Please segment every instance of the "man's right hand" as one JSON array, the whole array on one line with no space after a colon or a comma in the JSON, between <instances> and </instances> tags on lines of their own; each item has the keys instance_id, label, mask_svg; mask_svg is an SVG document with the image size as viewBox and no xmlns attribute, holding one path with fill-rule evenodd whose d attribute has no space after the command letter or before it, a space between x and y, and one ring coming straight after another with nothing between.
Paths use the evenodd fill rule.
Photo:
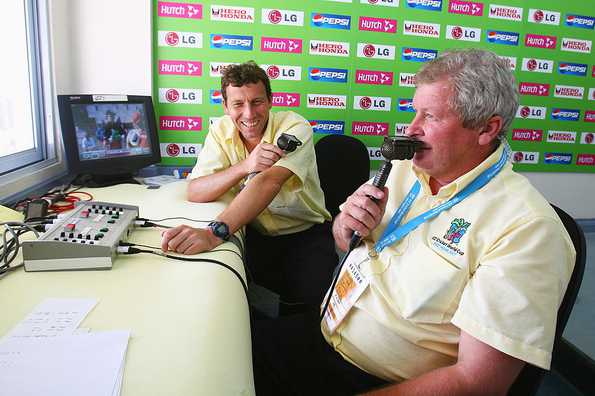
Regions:
<instances>
[{"instance_id":1,"label":"man's right hand","mask_svg":"<svg viewBox=\"0 0 595 396\"><path fill-rule=\"evenodd\" d=\"M364 239L374 229L380 224L385 211L388 195L388 188L380 189L370 184L364 184L357 189L352 195L348 197L341 212L336 218L333 227L333 232L337 245L341 250L346 251L353 234L356 230ZM370 197L375 197L378 201L374 202Z\"/></svg>"},{"instance_id":2,"label":"man's right hand","mask_svg":"<svg viewBox=\"0 0 595 396\"><path fill-rule=\"evenodd\" d=\"M247 174L263 171L269 168L285 155L284 151L272 144L266 143L259 143L252 151L246 159L244 163L244 168Z\"/></svg>"}]
</instances>

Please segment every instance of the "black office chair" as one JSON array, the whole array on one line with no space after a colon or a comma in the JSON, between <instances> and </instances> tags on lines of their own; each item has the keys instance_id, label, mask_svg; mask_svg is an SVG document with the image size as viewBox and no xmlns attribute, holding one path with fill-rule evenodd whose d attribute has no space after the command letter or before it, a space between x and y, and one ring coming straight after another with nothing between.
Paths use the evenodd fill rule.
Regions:
<instances>
[{"instance_id":1,"label":"black office chair","mask_svg":"<svg viewBox=\"0 0 595 396\"><path fill-rule=\"evenodd\" d=\"M562 334L566 325L575 302L582 280L584 272L586 259L586 243L584 234L582 230L571 216L561 209L552 204L552 206L560 218L572 240L576 251L576 262L569 283L558 312L555 337L553 349L553 355L555 355L562 341ZM526 364L508 392L508 396L528 396L535 395L543 379L545 372L546 371L533 365Z\"/></svg>"},{"instance_id":2,"label":"black office chair","mask_svg":"<svg viewBox=\"0 0 595 396\"><path fill-rule=\"evenodd\" d=\"M325 197L326 207L334 218L339 212L339 205L343 203L349 195L370 178L370 161L367 148L361 141L353 137L344 135L326 135L315 144L315 150L319 176L322 189Z\"/></svg>"}]
</instances>

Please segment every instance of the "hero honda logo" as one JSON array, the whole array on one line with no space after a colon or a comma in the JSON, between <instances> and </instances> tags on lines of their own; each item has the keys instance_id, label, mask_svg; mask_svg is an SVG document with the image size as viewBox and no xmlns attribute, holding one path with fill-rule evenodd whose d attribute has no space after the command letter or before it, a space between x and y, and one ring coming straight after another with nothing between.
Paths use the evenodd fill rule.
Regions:
<instances>
[{"instance_id":1,"label":"hero honda logo","mask_svg":"<svg viewBox=\"0 0 595 396\"><path fill-rule=\"evenodd\" d=\"M479 42L481 34L481 29L461 26L447 25L446 35L446 39L451 39L465 41Z\"/></svg>"},{"instance_id":2,"label":"hero honda logo","mask_svg":"<svg viewBox=\"0 0 595 396\"><path fill-rule=\"evenodd\" d=\"M202 75L202 62L188 61L166 60L159 60L158 65L159 70L159 74L166 75L179 75L198 76Z\"/></svg>"},{"instance_id":3,"label":"hero honda logo","mask_svg":"<svg viewBox=\"0 0 595 396\"><path fill-rule=\"evenodd\" d=\"M314 133L329 134L344 134L344 125L345 125L344 121L319 120L310 120L309 122L314 132Z\"/></svg>"},{"instance_id":4,"label":"hero honda logo","mask_svg":"<svg viewBox=\"0 0 595 396\"><path fill-rule=\"evenodd\" d=\"M273 92L272 97L272 106L295 107L300 107L300 94L298 93L276 92Z\"/></svg>"},{"instance_id":5,"label":"hero honda logo","mask_svg":"<svg viewBox=\"0 0 595 396\"><path fill-rule=\"evenodd\" d=\"M361 96L354 96L353 108L356 110L384 111L390 111L391 107L391 97Z\"/></svg>"},{"instance_id":6,"label":"hero honda logo","mask_svg":"<svg viewBox=\"0 0 595 396\"><path fill-rule=\"evenodd\" d=\"M380 122L354 121L352 124L352 135L363 135L384 136L388 136L389 125L388 123Z\"/></svg>"},{"instance_id":7,"label":"hero honda logo","mask_svg":"<svg viewBox=\"0 0 595 396\"><path fill-rule=\"evenodd\" d=\"M315 12L311 14L311 26L315 27L335 29L350 30L351 17L345 15L327 14L315 13Z\"/></svg>"},{"instance_id":8,"label":"hero honda logo","mask_svg":"<svg viewBox=\"0 0 595 396\"><path fill-rule=\"evenodd\" d=\"M518 22L522 21L522 17L523 9L521 8L490 4L489 9L489 13L488 17L491 18L502 19L514 21L518 21Z\"/></svg>"},{"instance_id":9,"label":"hero honda logo","mask_svg":"<svg viewBox=\"0 0 595 396\"><path fill-rule=\"evenodd\" d=\"M397 109L398 111L407 112L415 112L415 111L413 107L412 99L408 98L399 98L397 104Z\"/></svg>"},{"instance_id":10,"label":"hero honda logo","mask_svg":"<svg viewBox=\"0 0 595 396\"><path fill-rule=\"evenodd\" d=\"M399 0L360 0L361 5L362 4L366 4L380 6L394 7L398 7L399 5ZM351 0L335 0L335 1L352 3L351 2Z\"/></svg>"},{"instance_id":11,"label":"hero honda logo","mask_svg":"<svg viewBox=\"0 0 595 396\"><path fill-rule=\"evenodd\" d=\"M483 16L484 3L474 2L470 1L454 0L450 0L448 10L449 13L462 14L472 16Z\"/></svg>"},{"instance_id":12,"label":"hero honda logo","mask_svg":"<svg viewBox=\"0 0 595 396\"><path fill-rule=\"evenodd\" d=\"M355 83L358 84L388 85L393 85L393 72L384 71L364 70L356 70Z\"/></svg>"},{"instance_id":13,"label":"hero honda logo","mask_svg":"<svg viewBox=\"0 0 595 396\"><path fill-rule=\"evenodd\" d=\"M407 7L412 8L433 11L442 11L442 0L406 0Z\"/></svg>"},{"instance_id":14,"label":"hero honda logo","mask_svg":"<svg viewBox=\"0 0 595 396\"><path fill-rule=\"evenodd\" d=\"M261 37L261 51L266 52L273 52L292 53L297 54L302 53L302 40L300 39L279 38L271 37Z\"/></svg>"},{"instance_id":15,"label":"hero honda logo","mask_svg":"<svg viewBox=\"0 0 595 396\"><path fill-rule=\"evenodd\" d=\"M543 136L543 130L531 129L512 129L512 140L521 141L541 141Z\"/></svg>"},{"instance_id":16,"label":"hero honda logo","mask_svg":"<svg viewBox=\"0 0 595 396\"><path fill-rule=\"evenodd\" d=\"M586 76L587 70L587 64L583 64L566 62L560 62L558 65L558 73L567 75Z\"/></svg>"},{"instance_id":17,"label":"hero honda logo","mask_svg":"<svg viewBox=\"0 0 595 396\"><path fill-rule=\"evenodd\" d=\"M580 110L576 109L571 109L553 108L551 114L551 119L559 121L578 121L580 118Z\"/></svg>"},{"instance_id":18,"label":"hero honda logo","mask_svg":"<svg viewBox=\"0 0 595 396\"><path fill-rule=\"evenodd\" d=\"M549 49L556 49L557 37L553 36L547 36L532 34L527 34L525 37L525 45L528 47L533 47Z\"/></svg>"},{"instance_id":19,"label":"hero honda logo","mask_svg":"<svg viewBox=\"0 0 595 396\"><path fill-rule=\"evenodd\" d=\"M260 67L265 70L267 74L271 80L280 80L301 81L301 66L279 65L275 65L261 64Z\"/></svg>"},{"instance_id":20,"label":"hero honda logo","mask_svg":"<svg viewBox=\"0 0 595 396\"><path fill-rule=\"evenodd\" d=\"M358 26L360 31L370 31L388 33L396 33L397 29L397 20L393 19L378 18L361 16L359 18L359 22Z\"/></svg>"},{"instance_id":21,"label":"hero honda logo","mask_svg":"<svg viewBox=\"0 0 595 396\"><path fill-rule=\"evenodd\" d=\"M221 62L211 62L210 65L210 77L221 77L223 72L225 68L231 65L237 64L239 63Z\"/></svg>"},{"instance_id":22,"label":"hero honda logo","mask_svg":"<svg viewBox=\"0 0 595 396\"><path fill-rule=\"evenodd\" d=\"M366 43L357 43L357 57L366 58L378 59L395 60L395 46L387 45L376 44Z\"/></svg>"},{"instance_id":23,"label":"hero honda logo","mask_svg":"<svg viewBox=\"0 0 595 396\"><path fill-rule=\"evenodd\" d=\"M408 47L403 47L402 52L402 60L404 61L425 62L436 58L438 53L437 50L416 48Z\"/></svg>"},{"instance_id":24,"label":"hero honda logo","mask_svg":"<svg viewBox=\"0 0 595 396\"><path fill-rule=\"evenodd\" d=\"M413 73L400 73L399 76L399 86L406 87L415 87L415 74Z\"/></svg>"},{"instance_id":25,"label":"hero honda logo","mask_svg":"<svg viewBox=\"0 0 595 396\"><path fill-rule=\"evenodd\" d=\"M311 81L324 82L328 82L347 83L348 69L325 68L309 67L309 71L308 76Z\"/></svg>"},{"instance_id":26,"label":"hero honda logo","mask_svg":"<svg viewBox=\"0 0 595 396\"><path fill-rule=\"evenodd\" d=\"M528 22L553 25L560 25L560 13L555 11L544 10L538 9L529 9L528 14Z\"/></svg>"},{"instance_id":27,"label":"hero honda logo","mask_svg":"<svg viewBox=\"0 0 595 396\"><path fill-rule=\"evenodd\" d=\"M165 47L193 48L202 48L202 33L187 32L175 31L163 31L159 30L158 33L158 46Z\"/></svg>"},{"instance_id":28,"label":"hero honda logo","mask_svg":"<svg viewBox=\"0 0 595 396\"><path fill-rule=\"evenodd\" d=\"M159 102L162 103L194 104L202 104L202 90L198 89L178 88L159 88Z\"/></svg>"},{"instance_id":29,"label":"hero honda logo","mask_svg":"<svg viewBox=\"0 0 595 396\"><path fill-rule=\"evenodd\" d=\"M283 10L263 8L261 18L263 24L281 25L294 26L303 26L304 22L304 11Z\"/></svg>"},{"instance_id":30,"label":"hero honda logo","mask_svg":"<svg viewBox=\"0 0 595 396\"><path fill-rule=\"evenodd\" d=\"M210 19L214 21L226 21L248 23L254 23L254 8L246 7L223 6L217 5L211 5L211 12Z\"/></svg>"},{"instance_id":31,"label":"hero honda logo","mask_svg":"<svg viewBox=\"0 0 595 396\"><path fill-rule=\"evenodd\" d=\"M427 37L435 38L439 38L440 34L440 24L426 23L419 22L415 21L409 21L405 20L404 23L404 34L407 35Z\"/></svg>"},{"instance_id":32,"label":"hero honda logo","mask_svg":"<svg viewBox=\"0 0 595 396\"><path fill-rule=\"evenodd\" d=\"M544 59L523 58L522 65L522 70L532 72L549 73L553 73L553 61Z\"/></svg>"},{"instance_id":33,"label":"hero honda logo","mask_svg":"<svg viewBox=\"0 0 595 396\"><path fill-rule=\"evenodd\" d=\"M511 32L492 30L487 30L487 42L495 44L499 44L512 45L517 46L519 42L519 34L515 32Z\"/></svg>"},{"instance_id":34,"label":"hero honda logo","mask_svg":"<svg viewBox=\"0 0 595 396\"><path fill-rule=\"evenodd\" d=\"M520 105L517 110L516 115L517 118L530 119L545 119L547 109L544 107L530 106L526 106Z\"/></svg>"},{"instance_id":35,"label":"hero honda logo","mask_svg":"<svg viewBox=\"0 0 595 396\"><path fill-rule=\"evenodd\" d=\"M547 164L556 164L567 165L571 163L572 161L572 153L561 153L551 152L547 152L545 153L544 154L544 163Z\"/></svg>"},{"instance_id":36,"label":"hero honda logo","mask_svg":"<svg viewBox=\"0 0 595 396\"><path fill-rule=\"evenodd\" d=\"M544 96L549 96L549 90L550 86L549 84L545 84L529 82L521 82L519 85L519 92L521 95Z\"/></svg>"},{"instance_id":37,"label":"hero honda logo","mask_svg":"<svg viewBox=\"0 0 595 396\"><path fill-rule=\"evenodd\" d=\"M339 109L346 109L347 100L345 95L335 95L313 94L307 94L307 108L316 108Z\"/></svg>"},{"instance_id":38,"label":"hero honda logo","mask_svg":"<svg viewBox=\"0 0 595 396\"><path fill-rule=\"evenodd\" d=\"M591 40L585 40L570 38L562 38L562 44L560 49L563 51L575 52L584 53L591 53L592 44Z\"/></svg>"},{"instance_id":39,"label":"hero honda logo","mask_svg":"<svg viewBox=\"0 0 595 396\"><path fill-rule=\"evenodd\" d=\"M158 1L158 16L163 17L185 18L194 19L202 19L202 4L189 4L173 2L166 2Z\"/></svg>"},{"instance_id":40,"label":"hero honda logo","mask_svg":"<svg viewBox=\"0 0 595 396\"><path fill-rule=\"evenodd\" d=\"M210 36L211 48L217 49L238 50L246 50L251 51L253 48L253 37L251 36L236 35L220 34L211 34Z\"/></svg>"},{"instance_id":41,"label":"hero honda logo","mask_svg":"<svg viewBox=\"0 0 595 396\"><path fill-rule=\"evenodd\" d=\"M329 41L311 40L309 53L312 55L335 56L348 57L350 47L348 42L337 42Z\"/></svg>"},{"instance_id":42,"label":"hero honda logo","mask_svg":"<svg viewBox=\"0 0 595 396\"><path fill-rule=\"evenodd\" d=\"M561 131L549 130L547 134L547 142L554 143L568 143L573 144L576 140L576 132L570 131Z\"/></svg>"},{"instance_id":43,"label":"hero honda logo","mask_svg":"<svg viewBox=\"0 0 595 396\"><path fill-rule=\"evenodd\" d=\"M584 16L573 14L566 14L565 25L567 26L581 28L590 29L594 29L595 22L595 18L588 16Z\"/></svg>"},{"instance_id":44,"label":"hero honda logo","mask_svg":"<svg viewBox=\"0 0 595 396\"><path fill-rule=\"evenodd\" d=\"M583 99L584 93L584 88L576 86L556 85L554 91L554 97L562 98L579 99Z\"/></svg>"},{"instance_id":45,"label":"hero honda logo","mask_svg":"<svg viewBox=\"0 0 595 396\"><path fill-rule=\"evenodd\" d=\"M520 163L537 164L539 160L539 152L516 151L512 153L512 162L515 163Z\"/></svg>"},{"instance_id":46,"label":"hero honda logo","mask_svg":"<svg viewBox=\"0 0 595 396\"><path fill-rule=\"evenodd\" d=\"M202 129L202 121L201 117L181 116L159 116L160 130L185 130L198 131Z\"/></svg>"}]
</instances>

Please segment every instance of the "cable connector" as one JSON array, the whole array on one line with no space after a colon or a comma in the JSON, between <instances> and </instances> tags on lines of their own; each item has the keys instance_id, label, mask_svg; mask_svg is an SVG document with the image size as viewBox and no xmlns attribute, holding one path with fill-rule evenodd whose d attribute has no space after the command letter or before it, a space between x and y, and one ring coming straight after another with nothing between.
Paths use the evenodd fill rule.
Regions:
<instances>
[{"instance_id":1,"label":"cable connector","mask_svg":"<svg viewBox=\"0 0 595 396\"><path fill-rule=\"evenodd\" d=\"M152 222L145 220L141 220L139 219L134 221L134 225L143 228L154 227L158 227L158 225Z\"/></svg>"},{"instance_id":2,"label":"cable connector","mask_svg":"<svg viewBox=\"0 0 595 396\"><path fill-rule=\"evenodd\" d=\"M149 252L148 251L142 250L134 247L128 246L118 246L117 249L117 253L120 254L128 255L141 253L145 252Z\"/></svg>"}]
</instances>

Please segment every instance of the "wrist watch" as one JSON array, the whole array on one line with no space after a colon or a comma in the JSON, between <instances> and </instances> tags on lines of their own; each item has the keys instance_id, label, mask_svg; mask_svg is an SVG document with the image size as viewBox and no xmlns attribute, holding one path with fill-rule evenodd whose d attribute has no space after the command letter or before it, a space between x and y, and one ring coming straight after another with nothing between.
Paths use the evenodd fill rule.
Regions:
<instances>
[{"instance_id":1,"label":"wrist watch","mask_svg":"<svg viewBox=\"0 0 595 396\"><path fill-rule=\"evenodd\" d=\"M210 228L213 234L224 241L228 241L230 237L229 227L226 223L219 221L213 221L208 224L208 228Z\"/></svg>"}]
</instances>

